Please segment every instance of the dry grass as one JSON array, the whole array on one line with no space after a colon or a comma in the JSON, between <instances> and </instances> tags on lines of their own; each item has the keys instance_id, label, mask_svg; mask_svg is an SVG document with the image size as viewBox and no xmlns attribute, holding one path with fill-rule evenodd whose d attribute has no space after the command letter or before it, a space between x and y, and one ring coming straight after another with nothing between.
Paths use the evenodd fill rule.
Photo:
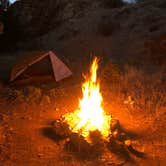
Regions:
<instances>
[{"instance_id":1,"label":"dry grass","mask_svg":"<svg viewBox=\"0 0 166 166\"><path fill-rule=\"evenodd\" d=\"M108 90L112 97L115 103L117 100L117 104L121 103L125 100L127 105L127 99L132 101L128 101L129 105L132 102L134 106L134 109L139 111L140 112L144 111L145 113L156 114L158 109L159 109L166 106L166 87L165 85L166 83L164 70L160 69L159 71L148 72L141 69L136 68L132 66L125 66L124 71L120 73L120 69L117 68L117 66L110 65L111 69L107 69L107 74L105 78L104 76L103 84L104 88Z\"/></svg>"},{"instance_id":2,"label":"dry grass","mask_svg":"<svg viewBox=\"0 0 166 166\"><path fill-rule=\"evenodd\" d=\"M160 71L156 73L149 73L149 74L137 69L129 68L128 69L127 67L126 72L122 79L122 87L124 91L125 91L127 96L130 96L134 98L135 104L136 109L149 113L156 113L156 112L160 107L164 107L166 99L165 96L166 90L164 85L165 85L163 78L164 78L164 75L163 71Z\"/></svg>"}]
</instances>

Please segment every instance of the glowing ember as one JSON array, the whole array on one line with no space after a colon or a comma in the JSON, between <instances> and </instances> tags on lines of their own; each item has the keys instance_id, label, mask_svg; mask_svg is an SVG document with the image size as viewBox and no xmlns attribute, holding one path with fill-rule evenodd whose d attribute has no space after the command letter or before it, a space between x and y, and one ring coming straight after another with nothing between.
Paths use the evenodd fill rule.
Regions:
<instances>
[{"instance_id":1,"label":"glowing ember","mask_svg":"<svg viewBox=\"0 0 166 166\"><path fill-rule=\"evenodd\" d=\"M98 81L97 80L98 59L95 57L91 66L90 71L90 78L87 78L85 82L83 83L82 88L83 97L79 101L79 107L75 112L64 115L64 117L65 121L69 124L70 128L72 131L80 134L85 137L86 140L89 141L88 137L90 132L97 130L100 131L100 132L104 139L107 139L110 133L110 130L111 116L106 115L102 107L102 103L103 99L101 94L100 91L100 86Z\"/></svg>"}]
</instances>

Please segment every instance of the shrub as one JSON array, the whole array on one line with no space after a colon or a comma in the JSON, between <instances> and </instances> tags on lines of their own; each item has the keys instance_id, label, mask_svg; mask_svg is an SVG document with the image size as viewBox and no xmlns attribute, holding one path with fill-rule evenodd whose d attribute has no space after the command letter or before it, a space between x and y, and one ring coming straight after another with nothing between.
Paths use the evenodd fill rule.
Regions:
<instances>
[{"instance_id":1,"label":"shrub","mask_svg":"<svg viewBox=\"0 0 166 166\"><path fill-rule=\"evenodd\" d=\"M101 77L104 82L110 83L114 83L120 81L121 77L121 73L120 69L118 65L113 63L113 62L110 61L104 68L102 72L102 76Z\"/></svg>"},{"instance_id":2,"label":"shrub","mask_svg":"<svg viewBox=\"0 0 166 166\"><path fill-rule=\"evenodd\" d=\"M25 99L27 102L38 103L39 103L42 97L42 90L39 88L31 86L26 87L23 91L25 92L23 92L24 94Z\"/></svg>"}]
</instances>

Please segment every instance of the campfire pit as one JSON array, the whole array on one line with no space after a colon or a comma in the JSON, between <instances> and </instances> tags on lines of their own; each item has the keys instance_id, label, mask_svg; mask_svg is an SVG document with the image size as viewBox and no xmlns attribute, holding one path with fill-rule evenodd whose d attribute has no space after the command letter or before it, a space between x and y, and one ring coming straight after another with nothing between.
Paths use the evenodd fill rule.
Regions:
<instances>
[{"instance_id":1,"label":"campfire pit","mask_svg":"<svg viewBox=\"0 0 166 166\"><path fill-rule=\"evenodd\" d=\"M86 158L95 158L101 156L104 152L108 151L119 155L123 158L125 162L129 160L130 158L129 153L133 154L138 157L144 157L144 153L138 151L133 148L132 142L130 138L122 129L118 120L112 118L110 125L110 134L106 141L103 137L100 132L96 130L89 132L89 138L88 140L79 133L73 132L71 131L69 126L65 121L64 117L60 117L62 118L55 120L52 127L55 135L58 136L63 143L64 149L71 153L75 153L77 157Z\"/></svg>"},{"instance_id":2,"label":"campfire pit","mask_svg":"<svg viewBox=\"0 0 166 166\"><path fill-rule=\"evenodd\" d=\"M90 155L95 156L101 154L106 148L115 150L116 148L117 152L119 147L123 147L126 150L133 152L137 152L132 148L131 141L125 132L121 129L120 124L118 120L113 118L105 112L102 106L103 100L100 90L100 85L97 79L98 59L95 57L90 69L90 76L84 78L87 80L83 83L82 88L83 97L79 100L79 104L78 109L73 112L65 114L59 119L55 120L53 126L55 134L65 140L65 147L75 152L80 153L84 155Z\"/></svg>"}]
</instances>

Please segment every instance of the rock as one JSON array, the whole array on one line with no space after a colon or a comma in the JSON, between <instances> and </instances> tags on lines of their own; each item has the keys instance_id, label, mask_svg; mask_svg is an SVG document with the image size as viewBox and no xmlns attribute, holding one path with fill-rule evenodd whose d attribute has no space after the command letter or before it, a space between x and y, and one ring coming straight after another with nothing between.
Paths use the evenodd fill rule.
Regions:
<instances>
[{"instance_id":1,"label":"rock","mask_svg":"<svg viewBox=\"0 0 166 166\"><path fill-rule=\"evenodd\" d=\"M53 124L54 129L53 127L53 129L56 135L57 135L63 138L70 136L71 132L69 128L69 125L61 120L62 119L57 119Z\"/></svg>"}]
</instances>

